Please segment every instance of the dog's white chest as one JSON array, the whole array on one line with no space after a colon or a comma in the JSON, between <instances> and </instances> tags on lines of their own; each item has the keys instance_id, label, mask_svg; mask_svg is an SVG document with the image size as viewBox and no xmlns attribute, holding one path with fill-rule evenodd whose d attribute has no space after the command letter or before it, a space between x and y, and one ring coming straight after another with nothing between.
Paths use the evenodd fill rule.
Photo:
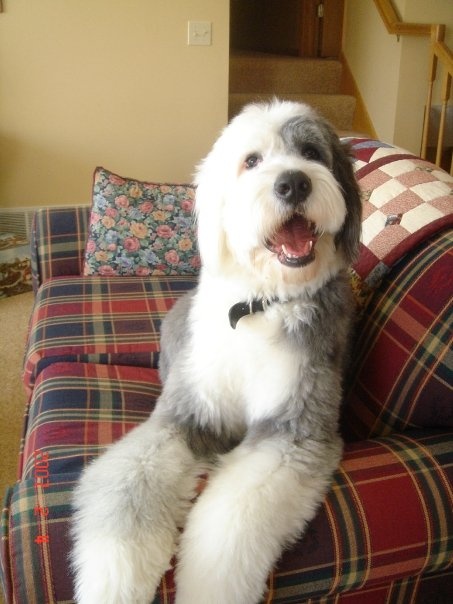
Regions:
<instances>
[{"instance_id":1,"label":"dog's white chest","mask_svg":"<svg viewBox=\"0 0 453 604\"><path fill-rule=\"evenodd\" d=\"M224 420L249 424L271 416L294 392L300 379L301 365L300 355L296 355L283 335L279 318L271 320L263 314L242 318L234 331L227 323L219 329L219 322L204 320L198 327L193 341L196 363L197 379L201 404L209 406L212 414L220 416Z\"/></svg>"}]
</instances>

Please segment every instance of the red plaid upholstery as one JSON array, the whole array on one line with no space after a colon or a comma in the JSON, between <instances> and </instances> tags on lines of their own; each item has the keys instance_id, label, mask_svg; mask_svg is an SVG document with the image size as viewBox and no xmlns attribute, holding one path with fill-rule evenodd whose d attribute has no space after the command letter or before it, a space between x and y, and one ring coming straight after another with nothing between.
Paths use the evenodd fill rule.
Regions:
<instances>
[{"instance_id":1,"label":"red plaid upholstery","mask_svg":"<svg viewBox=\"0 0 453 604\"><path fill-rule=\"evenodd\" d=\"M313 602L330 593L340 594L345 602L385 602L388 594L413 594L414 603L423 591L423 580L408 580L418 575L441 572L451 564L453 525L451 516L445 516L445 510L451 509L452 432L407 433L347 445L344 458L325 503L301 540L285 553L269 579L269 591L264 602L277 604L302 603L313 597ZM7 561L7 581L17 603L72 602L72 587L67 568L67 558L70 546L68 535L71 493L81 468L108 445L145 419L152 410L160 389L156 369L69 362L53 364L42 370L37 379L26 422L24 458L20 480L8 494L4 514L3 558ZM174 601L173 574L171 570L164 578L154 604L168 604ZM433 585L440 599L448 594L448 582L440 581ZM364 599L356 600L347 592L358 589Z\"/></svg>"},{"instance_id":2,"label":"red plaid upholstery","mask_svg":"<svg viewBox=\"0 0 453 604\"><path fill-rule=\"evenodd\" d=\"M81 275L83 266L83 255L87 238L89 214L90 214L90 206L78 206L80 207L57 208L42 208L35 213L31 237L32 270L33 286L36 292L41 284L52 277L68 275Z\"/></svg>"},{"instance_id":3,"label":"red plaid upholstery","mask_svg":"<svg viewBox=\"0 0 453 604\"><path fill-rule=\"evenodd\" d=\"M196 277L187 276L183 277L172 276L146 279L138 277L77 277L61 277L46 281L38 292L35 307L32 315L24 368L24 383L30 394L36 378L42 368L52 363L66 360L152 367L157 367L160 323L177 298L195 285Z\"/></svg>"},{"instance_id":4,"label":"red plaid upholstery","mask_svg":"<svg viewBox=\"0 0 453 604\"><path fill-rule=\"evenodd\" d=\"M355 168L365 201L366 241L353 275L363 309L352 354L354 365L345 387L344 430L348 443L331 491L301 540L285 553L269 578L265 604L449 604L453 590L453 508L452 489L453 443L451 404L451 305L452 281L451 232L438 233L452 223L450 177L424 162L380 142L354 139ZM33 260L36 287L41 284L32 317L23 378L31 396L25 423L19 480L7 493L2 514L1 577L10 604L72 603L73 589L68 569L70 502L72 490L83 466L151 413L160 388L157 372L159 322L177 298L195 284L195 278L80 277L89 207L43 210L37 214L34 227ZM173 571L167 572L153 604L174 603ZM404 208L404 222L398 224L398 206L391 198L394 192Z\"/></svg>"},{"instance_id":5,"label":"red plaid upholstery","mask_svg":"<svg viewBox=\"0 0 453 604\"><path fill-rule=\"evenodd\" d=\"M23 479L32 478L36 461L36 451L47 451L49 460L49 469L52 475L78 473L82 466L106 446L117 440L133 427L148 417L161 390L158 369L151 368L70 362L57 362L44 369L37 378L27 416L25 431L25 442L20 470ZM60 447L65 442L69 447Z\"/></svg>"},{"instance_id":6,"label":"red plaid upholstery","mask_svg":"<svg viewBox=\"0 0 453 604\"><path fill-rule=\"evenodd\" d=\"M383 435L416 427L438 427L453 426L453 389L452 385L453 365L452 351L453 299L453 231L449 230L420 247L405 263L387 276L367 307L367 311L357 329L359 336L355 346L346 396L344 426L347 438L366 438L370 436Z\"/></svg>"},{"instance_id":7,"label":"red plaid upholstery","mask_svg":"<svg viewBox=\"0 0 453 604\"><path fill-rule=\"evenodd\" d=\"M7 495L2 518L2 561L4 565L4 579L9 597L8 601L20 604L42 604L50 602L73 602L72 586L68 569L68 554L70 549L68 522L71 514L70 503L72 489L84 464L102 451L104 447L114 441L148 416L160 391L160 384L157 369L69 362L51 364L39 374L26 417L23 456L21 461L20 480Z\"/></svg>"}]
</instances>

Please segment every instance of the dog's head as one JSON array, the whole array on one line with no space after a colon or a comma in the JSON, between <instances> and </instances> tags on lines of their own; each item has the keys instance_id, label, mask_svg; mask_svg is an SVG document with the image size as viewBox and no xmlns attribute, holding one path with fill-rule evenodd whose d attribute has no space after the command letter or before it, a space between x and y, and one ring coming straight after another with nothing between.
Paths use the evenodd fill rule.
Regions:
<instances>
[{"instance_id":1,"label":"dog's head","mask_svg":"<svg viewBox=\"0 0 453 604\"><path fill-rule=\"evenodd\" d=\"M308 106L296 103L275 101L274 103L248 106L227 126L198 170L196 203L199 245L204 266L210 271L236 273L240 271L253 277L256 283L262 282L298 285L323 280L354 260L358 250L361 218L361 203L349 156L330 125Z\"/></svg>"}]
</instances>

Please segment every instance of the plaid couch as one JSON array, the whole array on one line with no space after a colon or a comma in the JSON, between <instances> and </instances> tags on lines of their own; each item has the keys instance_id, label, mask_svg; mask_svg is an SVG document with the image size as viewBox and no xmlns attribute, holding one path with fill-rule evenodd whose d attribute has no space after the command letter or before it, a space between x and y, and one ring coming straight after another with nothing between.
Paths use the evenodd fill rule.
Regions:
<instances>
[{"instance_id":1,"label":"plaid couch","mask_svg":"<svg viewBox=\"0 0 453 604\"><path fill-rule=\"evenodd\" d=\"M361 256L351 273L359 310L351 369L346 379L342 425L346 442L345 453L331 491L303 537L285 553L269 577L265 603L322 604L451 603L453 591L453 519L452 515L453 421L451 330L453 255L453 180L430 164L380 142L354 139L355 168L364 196L364 238ZM68 567L70 504L71 492L84 465L149 415L159 395L158 357L160 321L177 298L196 284L195 276L125 277L81 276L89 218L89 207L40 210L35 220L32 256L36 296L24 362L24 383L30 398L25 413L17 483L6 492L2 515L1 578L8 603L22 604L73 603L73 585ZM153 604L174 602L173 572L167 571ZM403 216L426 203L418 229L401 219L399 208L405 205ZM393 217L389 224L376 228L378 214Z\"/></svg>"}]
</instances>

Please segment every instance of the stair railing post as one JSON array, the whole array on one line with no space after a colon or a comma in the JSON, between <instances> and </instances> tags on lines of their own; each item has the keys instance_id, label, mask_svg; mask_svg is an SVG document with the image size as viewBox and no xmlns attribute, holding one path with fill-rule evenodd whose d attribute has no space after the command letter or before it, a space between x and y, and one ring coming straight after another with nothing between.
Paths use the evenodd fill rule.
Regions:
<instances>
[{"instance_id":1,"label":"stair railing post","mask_svg":"<svg viewBox=\"0 0 453 604\"><path fill-rule=\"evenodd\" d=\"M448 103L450 97L451 87L451 74L445 69L444 71L442 85L442 105L440 118L439 133L437 143L436 161L435 163L440 166L441 164L445 129L446 123L446 119Z\"/></svg>"},{"instance_id":2,"label":"stair railing post","mask_svg":"<svg viewBox=\"0 0 453 604\"><path fill-rule=\"evenodd\" d=\"M422 134L421 157L426 160L429 135L430 120L434 82L435 82L437 73L437 66L438 60L435 51L435 46L436 42L444 39L445 25L434 25L431 29L430 56L429 63L428 86L427 100L425 106L424 120Z\"/></svg>"}]
</instances>

